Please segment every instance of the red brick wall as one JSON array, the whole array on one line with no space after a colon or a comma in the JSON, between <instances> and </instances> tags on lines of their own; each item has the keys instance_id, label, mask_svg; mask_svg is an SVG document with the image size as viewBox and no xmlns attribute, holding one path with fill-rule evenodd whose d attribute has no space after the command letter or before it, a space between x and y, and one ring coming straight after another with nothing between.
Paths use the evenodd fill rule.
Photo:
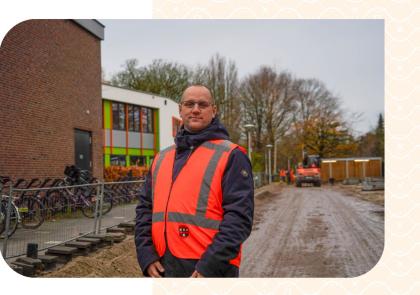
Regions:
<instances>
[{"instance_id":1,"label":"red brick wall","mask_svg":"<svg viewBox=\"0 0 420 295\"><path fill-rule=\"evenodd\" d=\"M1 44L0 55L0 175L7 175L14 178L53 177L63 177L64 166L74 163L74 128L92 132L92 159L94 176L102 178L103 172L103 135L102 131L101 70L100 40L89 33L70 20L29 20L17 25L8 32ZM88 115L85 110L91 111Z\"/></svg>"}]
</instances>

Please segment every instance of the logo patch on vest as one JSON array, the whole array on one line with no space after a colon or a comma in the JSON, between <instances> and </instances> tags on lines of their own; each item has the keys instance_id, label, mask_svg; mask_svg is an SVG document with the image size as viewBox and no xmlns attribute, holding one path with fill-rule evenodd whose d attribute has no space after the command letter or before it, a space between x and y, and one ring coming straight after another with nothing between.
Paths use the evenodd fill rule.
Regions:
<instances>
[{"instance_id":1,"label":"logo patch on vest","mask_svg":"<svg viewBox=\"0 0 420 295\"><path fill-rule=\"evenodd\" d=\"M187 226L183 225L179 225L179 233L180 237L185 238L189 236L189 228Z\"/></svg>"},{"instance_id":2,"label":"logo patch on vest","mask_svg":"<svg viewBox=\"0 0 420 295\"><path fill-rule=\"evenodd\" d=\"M249 174L248 173L245 169L242 169L240 173L241 173L244 178L247 178Z\"/></svg>"}]
</instances>

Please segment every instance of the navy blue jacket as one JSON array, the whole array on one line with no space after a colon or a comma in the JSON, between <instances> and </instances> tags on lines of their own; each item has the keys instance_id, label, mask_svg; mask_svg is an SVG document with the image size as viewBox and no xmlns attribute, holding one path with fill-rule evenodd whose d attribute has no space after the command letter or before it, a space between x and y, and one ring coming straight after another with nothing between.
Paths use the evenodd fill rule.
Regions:
<instances>
[{"instance_id":1,"label":"navy blue jacket","mask_svg":"<svg viewBox=\"0 0 420 295\"><path fill-rule=\"evenodd\" d=\"M219 231L215 236L212 243L195 265L195 269L206 277L222 277L232 266L229 261L237 256L240 246L250 234L252 228L254 204L254 193L252 171L249 159L240 149L234 149L230 155L222 180L222 190L223 198L222 205L224 212L223 220L220 224ZM147 276L146 270L148 266L159 258L153 244L151 235L152 217L151 173L150 170L140 195L140 199L136 209L135 241L138 261L143 273ZM229 139L228 132L216 117L211 124L200 132L195 134L190 133L181 127L175 139L176 147L176 153L173 171L173 182L175 180L190 154L203 142L215 139Z\"/></svg>"}]
</instances>

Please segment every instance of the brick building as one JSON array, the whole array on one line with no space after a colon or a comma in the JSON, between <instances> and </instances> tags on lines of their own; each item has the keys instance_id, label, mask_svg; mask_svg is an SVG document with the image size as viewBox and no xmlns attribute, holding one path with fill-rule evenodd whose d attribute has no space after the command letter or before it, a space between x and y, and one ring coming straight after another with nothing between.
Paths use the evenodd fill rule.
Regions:
<instances>
[{"instance_id":1,"label":"brick building","mask_svg":"<svg viewBox=\"0 0 420 295\"><path fill-rule=\"evenodd\" d=\"M95 20L28 20L17 25L9 31L2 41L0 52L0 173L14 178L55 177L62 177L65 165L76 163L91 170L96 177L103 177L103 150L101 79L101 41L104 35L104 26Z\"/></svg>"}]
</instances>

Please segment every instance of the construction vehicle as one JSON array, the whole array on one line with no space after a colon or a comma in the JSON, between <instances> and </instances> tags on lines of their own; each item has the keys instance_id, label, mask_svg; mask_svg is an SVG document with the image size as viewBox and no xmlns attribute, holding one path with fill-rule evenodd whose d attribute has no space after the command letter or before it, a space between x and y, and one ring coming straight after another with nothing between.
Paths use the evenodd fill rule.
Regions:
<instances>
[{"instance_id":1,"label":"construction vehicle","mask_svg":"<svg viewBox=\"0 0 420 295\"><path fill-rule=\"evenodd\" d=\"M296 187L301 187L305 183L312 184L317 187L321 187L321 178L320 159L319 155L308 155L303 151L303 163L299 164L296 170L296 177L295 181Z\"/></svg>"}]
</instances>

